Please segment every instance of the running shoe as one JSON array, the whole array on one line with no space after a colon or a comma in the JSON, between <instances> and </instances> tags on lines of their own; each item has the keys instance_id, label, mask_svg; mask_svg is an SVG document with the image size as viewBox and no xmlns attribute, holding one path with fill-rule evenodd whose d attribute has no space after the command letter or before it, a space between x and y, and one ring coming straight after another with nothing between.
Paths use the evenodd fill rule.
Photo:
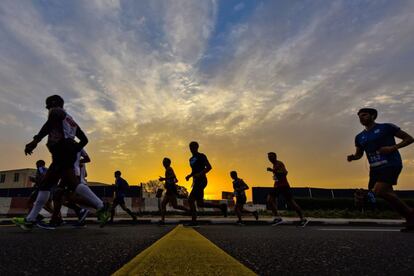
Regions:
<instances>
[{"instance_id":1,"label":"running shoe","mask_svg":"<svg viewBox=\"0 0 414 276\"><path fill-rule=\"evenodd\" d=\"M105 226L105 225L108 221L109 220L111 215L110 212L110 204L108 203L104 203L104 207L98 210L97 211L97 215L98 221L100 225L101 228Z\"/></svg>"},{"instance_id":2,"label":"running shoe","mask_svg":"<svg viewBox=\"0 0 414 276\"><path fill-rule=\"evenodd\" d=\"M304 218L302 219L298 222L298 226L301 227L305 227L309 222L309 220L308 220Z\"/></svg>"},{"instance_id":3,"label":"running shoe","mask_svg":"<svg viewBox=\"0 0 414 276\"><path fill-rule=\"evenodd\" d=\"M38 213L36 220L39 221L43 221L45 218L43 215L39 214Z\"/></svg>"},{"instance_id":4,"label":"running shoe","mask_svg":"<svg viewBox=\"0 0 414 276\"><path fill-rule=\"evenodd\" d=\"M227 204L224 203L220 205L220 208L222 212L224 217L227 217L227 212L228 208Z\"/></svg>"},{"instance_id":5,"label":"running shoe","mask_svg":"<svg viewBox=\"0 0 414 276\"><path fill-rule=\"evenodd\" d=\"M254 211L253 213L253 217L254 215L256 222L259 218L259 216L257 211Z\"/></svg>"},{"instance_id":6,"label":"running shoe","mask_svg":"<svg viewBox=\"0 0 414 276\"><path fill-rule=\"evenodd\" d=\"M78 218L78 222L80 223L84 223L85 220L89 213L89 210L85 208L84 208L80 210Z\"/></svg>"},{"instance_id":7,"label":"running shoe","mask_svg":"<svg viewBox=\"0 0 414 276\"><path fill-rule=\"evenodd\" d=\"M272 223L272 226L276 226L282 224L283 223L283 219L279 217L277 218L275 218Z\"/></svg>"},{"instance_id":8,"label":"running shoe","mask_svg":"<svg viewBox=\"0 0 414 276\"><path fill-rule=\"evenodd\" d=\"M12 223L13 223L17 226L21 228L22 230L27 231L31 231L33 228L35 224L34 222L30 222L25 219L27 218L21 217L16 217L12 218Z\"/></svg>"},{"instance_id":9,"label":"running shoe","mask_svg":"<svg viewBox=\"0 0 414 276\"><path fill-rule=\"evenodd\" d=\"M37 221L39 222L36 222L36 226L39 228L49 230L55 230L56 228L56 226L55 225L51 223L46 223L41 221Z\"/></svg>"},{"instance_id":10,"label":"running shoe","mask_svg":"<svg viewBox=\"0 0 414 276\"><path fill-rule=\"evenodd\" d=\"M240 220L239 219L236 223L236 225L242 226L246 225Z\"/></svg>"}]
</instances>

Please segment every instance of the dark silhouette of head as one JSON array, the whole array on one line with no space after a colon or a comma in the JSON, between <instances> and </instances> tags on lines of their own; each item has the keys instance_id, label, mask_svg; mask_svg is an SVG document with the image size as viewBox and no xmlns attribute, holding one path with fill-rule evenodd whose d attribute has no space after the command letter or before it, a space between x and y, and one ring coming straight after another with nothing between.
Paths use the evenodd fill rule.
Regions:
<instances>
[{"instance_id":1,"label":"dark silhouette of head","mask_svg":"<svg viewBox=\"0 0 414 276\"><path fill-rule=\"evenodd\" d=\"M238 176L236 171L231 171L230 174L231 178L235 180L235 178L236 180Z\"/></svg>"},{"instance_id":2,"label":"dark silhouette of head","mask_svg":"<svg viewBox=\"0 0 414 276\"><path fill-rule=\"evenodd\" d=\"M63 98L58 95L51 95L53 96L49 96L46 100L46 108L48 109L52 108L59 107L63 108L64 104L64 102Z\"/></svg>"},{"instance_id":3,"label":"dark silhouette of head","mask_svg":"<svg viewBox=\"0 0 414 276\"><path fill-rule=\"evenodd\" d=\"M163 166L166 168L170 167L171 163L171 160L169 158L165 157L163 160Z\"/></svg>"},{"instance_id":4,"label":"dark silhouette of head","mask_svg":"<svg viewBox=\"0 0 414 276\"><path fill-rule=\"evenodd\" d=\"M275 163L277 160L277 154L274 152L268 152L268 160L273 163Z\"/></svg>"},{"instance_id":5,"label":"dark silhouette of head","mask_svg":"<svg viewBox=\"0 0 414 276\"><path fill-rule=\"evenodd\" d=\"M38 168L46 166L45 165L45 161L43 160L38 160L36 163L36 167Z\"/></svg>"},{"instance_id":6,"label":"dark silhouette of head","mask_svg":"<svg viewBox=\"0 0 414 276\"><path fill-rule=\"evenodd\" d=\"M361 124L365 126L368 126L374 123L378 115L378 111L376 109L370 108L361 108L358 112L357 114L359 118Z\"/></svg>"},{"instance_id":7,"label":"dark silhouette of head","mask_svg":"<svg viewBox=\"0 0 414 276\"><path fill-rule=\"evenodd\" d=\"M192 141L191 143L190 141L189 147L192 154L198 153L199 146L198 142L194 141Z\"/></svg>"},{"instance_id":8,"label":"dark silhouette of head","mask_svg":"<svg viewBox=\"0 0 414 276\"><path fill-rule=\"evenodd\" d=\"M121 176L121 172L118 170L114 172L115 179L116 178L117 178Z\"/></svg>"}]
</instances>

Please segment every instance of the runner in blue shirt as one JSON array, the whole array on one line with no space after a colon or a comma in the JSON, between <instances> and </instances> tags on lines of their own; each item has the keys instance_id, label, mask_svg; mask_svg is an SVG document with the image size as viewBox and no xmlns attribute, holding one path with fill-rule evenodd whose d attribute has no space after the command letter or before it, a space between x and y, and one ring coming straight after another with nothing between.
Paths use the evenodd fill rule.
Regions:
<instances>
[{"instance_id":1,"label":"runner in blue shirt","mask_svg":"<svg viewBox=\"0 0 414 276\"><path fill-rule=\"evenodd\" d=\"M192 222L188 225L198 227L197 220L197 212L195 203L197 203L197 207L206 208L215 208L220 209L223 213L226 218L227 214L227 204L223 204L207 203L204 200L204 190L207 185L207 179L206 175L212 168L205 154L198 152L199 145L196 141L192 141L189 146L192 156L189 160L192 171L189 175L186 176L186 182L191 178L193 179L192 190L189 196L188 201L192 215Z\"/></svg>"},{"instance_id":2,"label":"runner in blue shirt","mask_svg":"<svg viewBox=\"0 0 414 276\"><path fill-rule=\"evenodd\" d=\"M407 220L406 228L401 231L414 231L414 210L402 201L393 190L393 185L397 184L398 177L402 169L402 162L400 154L398 150L413 143L414 139L408 134L395 125L387 123L375 123L378 114L377 110L370 108L361 108L358 113L360 122L365 128L362 132L357 135L355 139L356 153L348 156L347 159L349 162L360 159L365 152L370 165L369 182L368 188L374 192L377 196L381 197L386 201ZM395 137L402 140L400 143L396 144Z\"/></svg>"},{"instance_id":3,"label":"runner in blue shirt","mask_svg":"<svg viewBox=\"0 0 414 276\"><path fill-rule=\"evenodd\" d=\"M121 172L119 171L115 171L114 173L115 181L114 188L115 188L113 204L112 205L110 223L113 223L113 219L115 214L116 207L119 205L128 215L130 215L133 220L133 222L136 222L137 218L135 214L128 208L127 208L125 204L125 200L126 194L129 188L129 185L127 181L121 177Z\"/></svg>"}]
</instances>

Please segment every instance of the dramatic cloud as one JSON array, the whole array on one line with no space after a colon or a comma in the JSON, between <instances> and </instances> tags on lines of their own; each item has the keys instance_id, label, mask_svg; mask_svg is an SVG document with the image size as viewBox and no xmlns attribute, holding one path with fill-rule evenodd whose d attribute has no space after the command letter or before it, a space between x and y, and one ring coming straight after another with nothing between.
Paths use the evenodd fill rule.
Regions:
<instances>
[{"instance_id":1,"label":"dramatic cloud","mask_svg":"<svg viewBox=\"0 0 414 276\"><path fill-rule=\"evenodd\" d=\"M0 107L2 114L0 121L0 151L11 159L1 158L0 167L5 169L31 166L37 158L47 156L47 152L40 147L36 156L25 159L21 152L24 145L45 120L44 99L51 94L60 93L67 102L67 109L87 132L91 141L88 149L94 161L90 166L90 179L111 182L112 171L118 168L123 170L132 183L153 179L162 173L161 161L164 156L170 156L182 182L188 170L188 141L197 140L213 164L208 192L217 196L219 191L231 189L228 172L234 168L253 186L271 186L271 180L266 171L266 152L275 150L286 163L293 186L346 187L366 186L368 166L363 162L348 164L345 160L346 155L353 152L353 138L361 129L355 114L361 106L374 106L380 110L379 121L393 122L414 135L414 63L414 35L414 4L410 1L130 1L109 1L39 1L35 2L5 1L0 2ZM412 188L414 152L412 148L401 150L407 166L401 177L400 188Z\"/></svg>"}]
</instances>

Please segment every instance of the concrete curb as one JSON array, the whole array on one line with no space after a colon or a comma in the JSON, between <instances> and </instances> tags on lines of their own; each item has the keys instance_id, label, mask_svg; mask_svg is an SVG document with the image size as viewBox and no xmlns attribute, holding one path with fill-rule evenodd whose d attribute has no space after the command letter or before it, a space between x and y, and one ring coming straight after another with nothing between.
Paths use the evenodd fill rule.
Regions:
<instances>
[{"instance_id":1,"label":"concrete curb","mask_svg":"<svg viewBox=\"0 0 414 276\"><path fill-rule=\"evenodd\" d=\"M403 227L405 224L404 220L389 220L355 219L351 220L341 219L325 219L311 218L309 221L308 226L347 226L370 227ZM132 225L153 224L157 225L159 221L159 218L140 218L135 222L130 219L116 219L111 225ZM213 218L201 218L197 221L199 225L236 225L236 218L221 219ZM271 226L273 220L269 219L263 219L258 221L248 220L243 221L246 226ZM165 225L171 225L186 224L192 221L188 218L175 218L173 219L166 219ZM283 223L277 226L278 227L290 226L297 225L298 219L286 218ZM12 225L11 218L0 218L0 225ZM97 224L96 220L91 217L87 219L87 224ZM64 220L70 222L76 222L76 218L68 218Z\"/></svg>"}]
</instances>

